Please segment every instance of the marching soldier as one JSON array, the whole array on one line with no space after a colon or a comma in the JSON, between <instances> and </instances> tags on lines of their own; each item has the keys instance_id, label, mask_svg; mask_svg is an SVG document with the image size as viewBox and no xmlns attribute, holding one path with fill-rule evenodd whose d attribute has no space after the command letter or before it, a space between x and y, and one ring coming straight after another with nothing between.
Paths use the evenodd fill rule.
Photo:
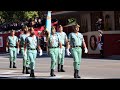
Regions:
<instances>
[{"instance_id":1,"label":"marching soldier","mask_svg":"<svg viewBox=\"0 0 120 90\"><path fill-rule=\"evenodd\" d=\"M30 66L31 72L30 73L30 77L35 77L34 72L35 66L35 62L37 55L37 46L40 51L40 55L42 55L42 51L39 43L38 44L38 40L36 36L35 37L34 29L32 28L30 28L30 36L28 36L25 40L25 45L24 49L25 55L27 51L28 58L30 61Z\"/></svg>"},{"instance_id":2,"label":"marching soldier","mask_svg":"<svg viewBox=\"0 0 120 90\"><path fill-rule=\"evenodd\" d=\"M57 34L59 35L61 43L62 43L62 50L62 54L60 54L61 52L59 52L58 57L58 72L65 72L65 70L63 68L65 55L65 48L67 40L67 36L65 32L63 32L63 28L60 24L59 26L58 29L59 27L59 32Z\"/></svg>"},{"instance_id":3,"label":"marching soldier","mask_svg":"<svg viewBox=\"0 0 120 90\"><path fill-rule=\"evenodd\" d=\"M18 43L18 37L17 36L15 36L15 30L11 30L11 35L10 36L8 36L6 44L7 48L9 48L9 52L10 52L10 57L9 57L9 60L10 60L10 66L9 67L12 68L12 65L13 65L13 68L17 68L15 64L16 64L17 52L19 52L19 43ZM17 48L18 48L18 49ZM17 51L18 50L18 51Z\"/></svg>"},{"instance_id":4,"label":"marching soldier","mask_svg":"<svg viewBox=\"0 0 120 90\"><path fill-rule=\"evenodd\" d=\"M59 48L60 45L60 48L62 48L62 46L60 42L59 37L56 33L56 30L53 26L51 29L51 34L49 38L48 39L48 48L49 54L51 58L51 70L50 75L53 76L57 76L54 74L54 70L55 70L58 58L59 51L60 50L62 54L62 50L60 49Z\"/></svg>"},{"instance_id":5,"label":"marching soldier","mask_svg":"<svg viewBox=\"0 0 120 90\"><path fill-rule=\"evenodd\" d=\"M70 44L70 48L71 52L74 62L73 64L74 68L74 78L81 78L79 75L80 66L81 62L82 52L82 44L83 44L85 51L85 53L88 53L88 49L87 48L82 34L80 33L79 32L79 27L81 27L77 24L75 25L73 25L74 32L70 33L69 36L68 41L69 39L69 44L68 45ZM69 46L67 46L67 55L70 55L69 49L68 48Z\"/></svg>"},{"instance_id":6,"label":"marching soldier","mask_svg":"<svg viewBox=\"0 0 120 90\"><path fill-rule=\"evenodd\" d=\"M25 73L25 69L26 69L26 74L29 74L29 72L28 72L28 67L29 67L30 61L28 60L28 57L27 57L27 49L26 52L24 52L25 39L26 39L26 37L28 37L29 36L29 32L27 27L24 27L22 29L24 33L20 36L20 41L19 41L19 44L20 44L20 49L21 49L21 52L23 57L23 70L22 70L22 73ZM25 54L26 53L26 54Z\"/></svg>"}]
</instances>

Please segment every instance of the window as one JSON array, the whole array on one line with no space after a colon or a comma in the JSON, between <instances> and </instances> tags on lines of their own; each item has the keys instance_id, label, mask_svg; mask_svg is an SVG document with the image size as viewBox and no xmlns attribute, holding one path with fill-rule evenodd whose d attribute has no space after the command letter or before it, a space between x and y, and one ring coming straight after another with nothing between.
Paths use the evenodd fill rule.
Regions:
<instances>
[{"instance_id":1,"label":"window","mask_svg":"<svg viewBox=\"0 0 120 90\"><path fill-rule=\"evenodd\" d=\"M115 22L115 30L120 30L120 11L116 11L114 12Z\"/></svg>"}]
</instances>

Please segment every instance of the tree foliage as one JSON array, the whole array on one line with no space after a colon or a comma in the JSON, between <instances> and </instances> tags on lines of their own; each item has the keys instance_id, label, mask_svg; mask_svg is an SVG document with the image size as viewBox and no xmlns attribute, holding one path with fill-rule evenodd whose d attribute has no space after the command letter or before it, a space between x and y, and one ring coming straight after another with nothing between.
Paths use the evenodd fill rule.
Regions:
<instances>
[{"instance_id":1,"label":"tree foliage","mask_svg":"<svg viewBox=\"0 0 120 90\"><path fill-rule=\"evenodd\" d=\"M27 20L31 18L32 19L35 17L43 17L43 15L42 11L0 11L0 21L1 23L6 22L15 22L20 21Z\"/></svg>"}]
</instances>

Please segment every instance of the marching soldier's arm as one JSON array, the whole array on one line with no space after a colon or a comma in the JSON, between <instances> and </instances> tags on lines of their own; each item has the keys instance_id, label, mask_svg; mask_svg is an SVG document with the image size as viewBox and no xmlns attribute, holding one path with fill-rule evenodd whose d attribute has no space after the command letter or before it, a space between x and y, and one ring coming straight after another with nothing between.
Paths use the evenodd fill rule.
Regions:
<instances>
[{"instance_id":1,"label":"marching soldier's arm","mask_svg":"<svg viewBox=\"0 0 120 90\"><path fill-rule=\"evenodd\" d=\"M48 47L49 43L48 45L48 39L46 42L46 48L47 54L49 52L49 48Z\"/></svg>"},{"instance_id":2,"label":"marching soldier's arm","mask_svg":"<svg viewBox=\"0 0 120 90\"><path fill-rule=\"evenodd\" d=\"M6 43L6 48L9 48L9 38L7 38Z\"/></svg>"},{"instance_id":3,"label":"marching soldier's arm","mask_svg":"<svg viewBox=\"0 0 120 90\"><path fill-rule=\"evenodd\" d=\"M70 43L68 39L66 42L66 48L69 49L70 47Z\"/></svg>"},{"instance_id":4,"label":"marching soldier's arm","mask_svg":"<svg viewBox=\"0 0 120 90\"><path fill-rule=\"evenodd\" d=\"M85 41L83 41L83 47L86 48L87 48L86 45Z\"/></svg>"},{"instance_id":5,"label":"marching soldier's arm","mask_svg":"<svg viewBox=\"0 0 120 90\"><path fill-rule=\"evenodd\" d=\"M9 48L8 41L6 41L6 42L6 51L7 53Z\"/></svg>"},{"instance_id":6,"label":"marching soldier's arm","mask_svg":"<svg viewBox=\"0 0 120 90\"><path fill-rule=\"evenodd\" d=\"M71 38L70 34L68 40L67 38L66 47L66 52L69 57L70 55L71 54L69 50L70 48L70 36Z\"/></svg>"},{"instance_id":7,"label":"marching soldier's arm","mask_svg":"<svg viewBox=\"0 0 120 90\"><path fill-rule=\"evenodd\" d=\"M60 41L59 44L60 48L62 48L62 43Z\"/></svg>"},{"instance_id":8,"label":"marching soldier's arm","mask_svg":"<svg viewBox=\"0 0 120 90\"><path fill-rule=\"evenodd\" d=\"M65 39L66 47L68 47L68 45L67 45L69 41L67 35L65 33Z\"/></svg>"},{"instance_id":9,"label":"marching soldier's arm","mask_svg":"<svg viewBox=\"0 0 120 90\"><path fill-rule=\"evenodd\" d=\"M19 43L19 41L17 41L17 48L20 48Z\"/></svg>"},{"instance_id":10,"label":"marching soldier's arm","mask_svg":"<svg viewBox=\"0 0 120 90\"><path fill-rule=\"evenodd\" d=\"M17 45L17 53L19 54L20 49L19 44L18 38L16 43Z\"/></svg>"},{"instance_id":11,"label":"marching soldier's arm","mask_svg":"<svg viewBox=\"0 0 120 90\"><path fill-rule=\"evenodd\" d=\"M26 51L28 42L27 38L26 37L24 47L24 51Z\"/></svg>"},{"instance_id":12,"label":"marching soldier's arm","mask_svg":"<svg viewBox=\"0 0 120 90\"><path fill-rule=\"evenodd\" d=\"M24 47L24 51L26 51L27 47L27 42L25 42Z\"/></svg>"},{"instance_id":13,"label":"marching soldier's arm","mask_svg":"<svg viewBox=\"0 0 120 90\"><path fill-rule=\"evenodd\" d=\"M49 42L48 42L50 46L51 47L53 46L51 45L55 42L52 40L51 39L49 36Z\"/></svg>"},{"instance_id":14,"label":"marching soldier's arm","mask_svg":"<svg viewBox=\"0 0 120 90\"><path fill-rule=\"evenodd\" d=\"M71 34L69 34L69 35L66 42L67 43L67 47L65 48L70 49L70 44L71 38Z\"/></svg>"},{"instance_id":15,"label":"marching soldier's arm","mask_svg":"<svg viewBox=\"0 0 120 90\"><path fill-rule=\"evenodd\" d=\"M21 41L21 37L19 37L18 40L19 48L21 48L20 45Z\"/></svg>"},{"instance_id":16,"label":"marching soldier's arm","mask_svg":"<svg viewBox=\"0 0 120 90\"><path fill-rule=\"evenodd\" d=\"M88 50L84 39L83 37L83 41L82 41L85 52L86 53L88 53Z\"/></svg>"},{"instance_id":17,"label":"marching soldier's arm","mask_svg":"<svg viewBox=\"0 0 120 90\"><path fill-rule=\"evenodd\" d=\"M37 46L38 50L42 50L40 45L41 43L39 39L39 37L37 37Z\"/></svg>"},{"instance_id":18,"label":"marching soldier's arm","mask_svg":"<svg viewBox=\"0 0 120 90\"><path fill-rule=\"evenodd\" d=\"M8 48L9 47L8 42L7 40L6 42L6 47Z\"/></svg>"},{"instance_id":19,"label":"marching soldier's arm","mask_svg":"<svg viewBox=\"0 0 120 90\"><path fill-rule=\"evenodd\" d=\"M38 45L38 49L41 50L42 50L40 45Z\"/></svg>"},{"instance_id":20,"label":"marching soldier's arm","mask_svg":"<svg viewBox=\"0 0 120 90\"><path fill-rule=\"evenodd\" d=\"M60 48L62 48L62 43L60 39L61 39L58 35L58 40Z\"/></svg>"}]
</instances>

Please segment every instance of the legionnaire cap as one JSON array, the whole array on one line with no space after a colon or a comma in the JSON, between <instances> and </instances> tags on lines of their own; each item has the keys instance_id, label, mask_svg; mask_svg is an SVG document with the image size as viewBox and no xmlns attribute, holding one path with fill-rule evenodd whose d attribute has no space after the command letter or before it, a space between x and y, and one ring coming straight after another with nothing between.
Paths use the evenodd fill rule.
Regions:
<instances>
[{"instance_id":1,"label":"legionnaire cap","mask_svg":"<svg viewBox=\"0 0 120 90\"><path fill-rule=\"evenodd\" d=\"M74 25L72 26L74 27L80 27L80 25L76 24Z\"/></svg>"},{"instance_id":2,"label":"legionnaire cap","mask_svg":"<svg viewBox=\"0 0 120 90\"><path fill-rule=\"evenodd\" d=\"M12 29L11 32L15 32L16 31Z\"/></svg>"},{"instance_id":3,"label":"legionnaire cap","mask_svg":"<svg viewBox=\"0 0 120 90\"><path fill-rule=\"evenodd\" d=\"M63 26L61 25L58 26L59 28Z\"/></svg>"},{"instance_id":4,"label":"legionnaire cap","mask_svg":"<svg viewBox=\"0 0 120 90\"><path fill-rule=\"evenodd\" d=\"M26 26L24 26L24 28L23 26L21 30L24 31L28 31L28 27Z\"/></svg>"},{"instance_id":5,"label":"legionnaire cap","mask_svg":"<svg viewBox=\"0 0 120 90\"><path fill-rule=\"evenodd\" d=\"M99 33L103 33L103 31L102 30L98 30Z\"/></svg>"},{"instance_id":6,"label":"legionnaire cap","mask_svg":"<svg viewBox=\"0 0 120 90\"><path fill-rule=\"evenodd\" d=\"M80 27L80 25L76 24L76 27Z\"/></svg>"}]
</instances>

